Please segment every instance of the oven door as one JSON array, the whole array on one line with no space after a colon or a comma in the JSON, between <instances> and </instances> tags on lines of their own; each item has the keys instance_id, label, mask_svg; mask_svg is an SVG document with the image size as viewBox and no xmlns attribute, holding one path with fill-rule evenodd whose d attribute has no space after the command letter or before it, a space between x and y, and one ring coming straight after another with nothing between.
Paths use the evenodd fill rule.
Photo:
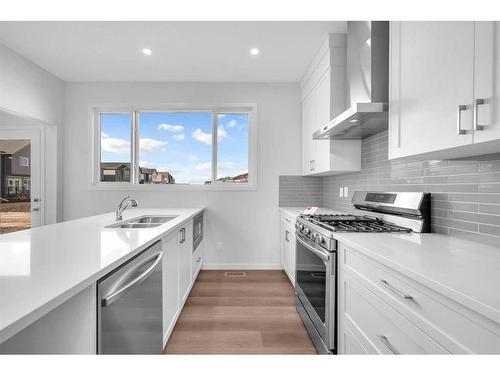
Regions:
<instances>
[{"instance_id":1,"label":"oven door","mask_svg":"<svg viewBox=\"0 0 500 375\"><path fill-rule=\"evenodd\" d=\"M296 242L296 293L306 312L317 332L326 346L332 351L335 346L335 320L336 302L335 295L336 291L335 272L335 253L331 253L316 244L297 231Z\"/></svg>"}]
</instances>

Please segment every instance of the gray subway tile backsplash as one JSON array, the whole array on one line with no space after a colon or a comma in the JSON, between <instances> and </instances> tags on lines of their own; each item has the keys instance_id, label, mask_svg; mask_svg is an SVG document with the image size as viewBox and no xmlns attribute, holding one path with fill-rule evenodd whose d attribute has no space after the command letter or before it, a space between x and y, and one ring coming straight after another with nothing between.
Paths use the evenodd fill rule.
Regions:
<instances>
[{"instance_id":1,"label":"gray subway tile backsplash","mask_svg":"<svg viewBox=\"0 0 500 375\"><path fill-rule=\"evenodd\" d=\"M292 207L321 206L322 202L322 182L321 178L317 177L287 176L279 176L279 207L286 207L284 206Z\"/></svg>"},{"instance_id":2,"label":"gray subway tile backsplash","mask_svg":"<svg viewBox=\"0 0 500 375\"><path fill-rule=\"evenodd\" d=\"M452 160L428 160L422 161L388 160L387 130L362 140L362 168L360 172L323 177L280 176L280 206L292 206L317 205L348 212L352 210L350 198L355 190L393 191L424 191L432 193L432 230L438 233L467 238L497 245L500 245L500 153ZM349 198L339 198L339 188L345 186L349 187ZM310 193L305 191L310 185Z\"/></svg>"}]
</instances>

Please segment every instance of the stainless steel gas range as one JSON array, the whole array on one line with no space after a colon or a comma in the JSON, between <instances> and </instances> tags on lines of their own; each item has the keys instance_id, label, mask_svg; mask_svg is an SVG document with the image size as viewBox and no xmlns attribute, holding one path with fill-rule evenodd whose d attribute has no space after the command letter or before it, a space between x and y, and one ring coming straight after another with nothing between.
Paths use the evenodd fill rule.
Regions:
<instances>
[{"instance_id":1,"label":"stainless steel gas range","mask_svg":"<svg viewBox=\"0 0 500 375\"><path fill-rule=\"evenodd\" d=\"M401 232L399 233L430 232L430 194L413 192L376 192L356 191L352 199L353 209L353 214L338 213L303 215L298 216L296 223L296 307L319 353L324 354L332 354L336 352L337 258L337 241L335 233L343 232L384 233Z\"/></svg>"}]
</instances>

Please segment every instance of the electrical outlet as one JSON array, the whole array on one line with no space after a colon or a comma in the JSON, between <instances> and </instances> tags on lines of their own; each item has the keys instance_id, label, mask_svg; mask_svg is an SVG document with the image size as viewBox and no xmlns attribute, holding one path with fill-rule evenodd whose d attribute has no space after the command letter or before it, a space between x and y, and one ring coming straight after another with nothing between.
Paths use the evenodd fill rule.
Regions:
<instances>
[{"instance_id":1,"label":"electrical outlet","mask_svg":"<svg viewBox=\"0 0 500 375\"><path fill-rule=\"evenodd\" d=\"M344 195L344 191L343 187L340 187L339 190L339 197L343 197Z\"/></svg>"},{"instance_id":2,"label":"electrical outlet","mask_svg":"<svg viewBox=\"0 0 500 375\"><path fill-rule=\"evenodd\" d=\"M223 242L217 242L217 251L222 251L224 250L224 246Z\"/></svg>"},{"instance_id":3,"label":"electrical outlet","mask_svg":"<svg viewBox=\"0 0 500 375\"><path fill-rule=\"evenodd\" d=\"M348 192L348 188L346 185L344 188L344 197L348 197L349 196Z\"/></svg>"}]
</instances>

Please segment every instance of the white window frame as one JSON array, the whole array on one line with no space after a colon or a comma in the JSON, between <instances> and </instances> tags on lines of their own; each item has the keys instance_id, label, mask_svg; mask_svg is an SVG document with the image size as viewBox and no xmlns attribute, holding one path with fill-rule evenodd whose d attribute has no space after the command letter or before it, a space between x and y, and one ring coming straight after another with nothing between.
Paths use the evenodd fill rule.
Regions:
<instances>
[{"instance_id":1,"label":"white window frame","mask_svg":"<svg viewBox=\"0 0 500 375\"><path fill-rule=\"evenodd\" d=\"M257 107L255 103L193 104L176 103L158 104L104 104L90 104L89 109L90 128L89 137L89 149L91 153L89 169L89 190L129 190L174 191L179 190L183 191L196 190L204 191L237 190L257 190L257 136L258 132ZM139 184L138 168L139 164L138 125L137 116L139 112L213 112L212 121L212 184L186 184L182 183L168 184ZM217 155L218 121L217 116L219 114L248 113L249 117L248 142L248 168L249 178L247 183L226 183L217 181ZM100 164L101 158L100 151L101 144L100 113L132 113L131 140L131 182L100 182Z\"/></svg>"}]
</instances>

